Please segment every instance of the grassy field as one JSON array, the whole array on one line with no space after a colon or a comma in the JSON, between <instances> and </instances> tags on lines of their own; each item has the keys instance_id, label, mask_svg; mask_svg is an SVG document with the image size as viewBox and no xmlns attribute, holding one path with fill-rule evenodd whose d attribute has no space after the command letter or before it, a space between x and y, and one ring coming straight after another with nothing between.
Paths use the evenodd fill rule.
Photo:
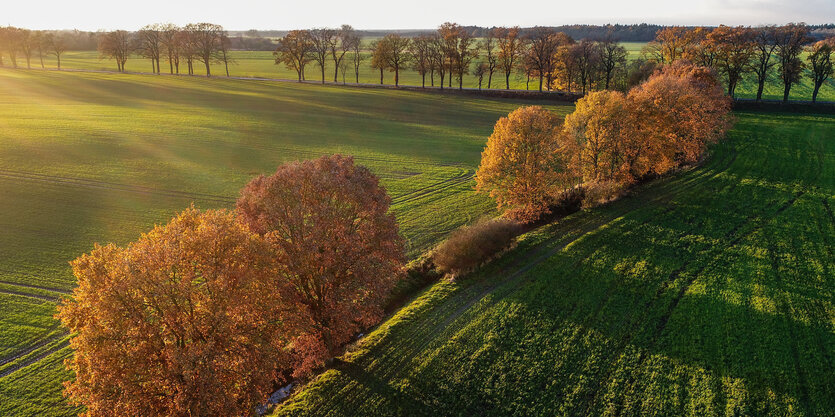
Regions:
<instances>
[{"instance_id":1,"label":"grassy field","mask_svg":"<svg viewBox=\"0 0 835 417\"><path fill-rule=\"evenodd\" d=\"M252 77L277 78L294 80L298 77L295 72L287 69L284 65L276 65L272 53L267 51L233 51L232 56L235 62L230 65L230 75L234 77ZM62 68L69 69L100 70L115 70L115 61L100 59L96 51L70 51L62 60ZM812 89L813 85L807 72L800 83L792 88L791 100L811 100ZM749 74L738 87L737 96L741 98L756 98L756 79L753 74ZM370 68L370 57L366 55L366 59L362 64L360 74L360 83L379 84L379 71ZM775 71L774 78L767 84L763 94L765 99L782 99L783 89ZM127 61L126 70L133 72L150 72L150 61L139 57L135 57ZM822 86L818 99L822 101L835 101L835 80L831 79ZM415 71L403 70L400 76L400 84L417 86L421 85L421 78ZM639 42L624 42L630 61L639 58L645 43ZM321 72L314 62L305 69L306 79L316 81L321 80ZM511 88L526 89L525 77L520 74L512 74L511 79ZM494 74L493 88L505 88L503 74ZM463 86L473 88L478 86L477 78L467 74ZM226 75L222 64L213 64L212 69L213 76ZM326 81L333 81L333 65L326 66ZM385 83L394 84L394 74L386 72ZM196 74L205 74L205 70L201 63L196 63ZM346 79L349 83L355 81L352 67ZM54 57L50 57L46 62L47 67L55 67ZM537 88L537 83L531 82L530 89ZM162 70L168 71L167 64L163 63ZM487 88L487 80L485 77L482 87ZM185 72L185 63L180 72ZM427 86L431 82L427 76ZM342 81L341 74L338 81ZM452 85L457 86L454 80Z\"/></svg>"},{"instance_id":2,"label":"grassy field","mask_svg":"<svg viewBox=\"0 0 835 417\"><path fill-rule=\"evenodd\" d=\"M233 207L239 188L258 173L271 173L280 163L334 153L350 154L380 176L391 197L412 257L442 239L450 230L494 210L492 201L473 192L473 177L485 139L498 118L526 102L476 99L399 91L252 81L32 71L0 69L0 256L0 415L67 415L73 412L63 404L60 381L69 377L60 363L68 354L66 335L52 317L58 298L75 287L68 261L91 249L94 242L127 243L192 203L201 208ZM571 107L555 107L556 112L566 113Z\"/></svg>"},{"instance_id":3,"label":"grassy field","mask_svg":"<svg viewBox=\"0 0 835 417\"><path fill-rule=\"evenodd\" d=\"M515 250L476 273L453 282L438 283L356 345L336 367L323 374L275 412L277 416L406 415L622 415L835 416L835 234L835 116L741 113L728 141L713 148L713 157L703 166L642 186L631 195L604 208L577 213L554 225L524 236Z\"/></svg>"}]
</instances>

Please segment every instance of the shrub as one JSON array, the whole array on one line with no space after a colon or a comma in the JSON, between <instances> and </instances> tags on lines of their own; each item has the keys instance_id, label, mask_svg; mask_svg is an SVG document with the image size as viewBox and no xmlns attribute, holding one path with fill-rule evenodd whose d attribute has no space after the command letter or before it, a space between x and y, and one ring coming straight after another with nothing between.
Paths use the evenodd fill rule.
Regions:
<instances>
[{"instance_id":1,"label":"shrub","mask_svg":"<svg viewBox=\"0 0 835 417\"><path fill-rule=\"evenodd\" d=\"M590 208L605 204L618 199L624 195L626 186L620 182L612 180L607 180L603 181L593 182L584 185L584 197L582 201L582 208Z\"/></svg>"},{"instance_id":2,"label":"shrub","mask_svg":"<svg viewBox=\"0 0 835 417\"><path fill-rule=\"evenodd\" d=\"M521 231L521 226L517 222L503 218L496 219L482 219L470 226L463 227L452 233L448 239L440 244L433 252L433 259L439 271L447 273L458 274L471 270L484 262L497 253L510 246L514 239Z\"/></svg>"}]
</instances>

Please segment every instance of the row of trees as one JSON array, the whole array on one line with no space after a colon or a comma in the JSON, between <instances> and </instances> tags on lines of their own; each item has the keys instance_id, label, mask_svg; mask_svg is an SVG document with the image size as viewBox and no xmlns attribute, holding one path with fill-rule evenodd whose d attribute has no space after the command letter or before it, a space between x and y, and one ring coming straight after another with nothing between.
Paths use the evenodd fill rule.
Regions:
<instances>
[{"instance_id":1,"label":"row of trees","mask_svg":"<svg viewBox=\"0 0 835 417\"><path fill-rule=\"evenodd\" d=\"M116 60L118 71L125 72L125 62L133 55L137 54L151 61L153 73L161 73L161 60L167 61L170 74L180 74L180 63L185 63L189 76L195 73L195 63L200 62L204 64L207 77L211 75L211 63L223 63L228 77L231 58L229 52L231 43L226 31L220 25L209 23L195 23L181 27L171 24L159 24L147 25L135 33L122 30L99 33L98 51L102 57Z\"/></svg>"},{"instance_id":2,"label":"row of trees","mask_svg":"<svg viewBox=\"0 0 835 417\"><path fill-rule=\"evenodd\" d=\"M61 57L68 48L69 41L64 33L57 32L32 30L8 26L0 28L0 66L4 66L4 55L9 57L9 62L14 68L18 68L20 58L25 59L27 68L32 68L32 59L37 58L42 68L45 68L44 56L55 56L57 60L57 67L61 69Z\"/></svg>"},{"instance_id":3,"label":"row of trees","mask_svg":"<svg viewBox=\"0 0 835 417\"><path fill-rule=\"evenodd\" d=\"M354 164L352 158L338 155L279 167L275 174L256 178L243 188L235 211L198 211L192 207L125 247L99 246L71 263L78 283L72 298L64 300L57 316L74 334L70 342L75 354L66 362L76 378L65 385L71 401L86 407L85 416L115 415L222 416L251 415L277 383L308 374L336 354L358 332L378 322L383 314L383 303L403 269L404 245L393 215L389 213L390 199L370 170Z\"/></svg>"},{"instance_id":4,"label":"row of trees","mask_svg":"<svg viewBox=\"0 0 835 417\"><path fill-rule=\"evenodd\" d=\"M645 177L663 174L681 165L697 162L710 144L719 140L730 125L730 100L726 97L714 71L709 68L679 62L665 67L626 94L615 91L593 92L578 100L575 111L561 123L558 116L540 107L522 107L498 121L482 155L482 160L477 172L477 189L492 196L501 208L509 209L510 216L522 221L534 221L548 212L566 190L592 190L600 188L616 192Z\"/></svg>"},{"instance_id":5,"label":"row of trees","mask_svg":"<svg viewBox=\"0 0 835 417\"><path fill-rule=\"evenodd\" d=\"M663 64L685 59L697 64L713 68L725 77L728 94L733 98L737 86L746 74L754 74L757 81L757 100L761 100L765 84L775 75L783 84L783 100L787 102L792 86L800 81L804 70L808 68L813 84L812 101L816 101L820 87L833 74L833 52L835 37L812 43L813 39L807 26L801 23L781 26L735 27L722 26L712 29L700 27L670 27L659 30L655 40L645 47L644 54L651 59ZM806 52L806 63L801 57Z\"/></svg>"},{"instance_id":6,"label":"row of trees","mask_svg":"<svg viewBox=\"0 0 835 417\"><path fill-rule=\"evenodd\" d=\"M576 84L584 92L593 85L600 84L601 88L610 88L625 72L627 54L625 49L610 39L598 42L585 40L578 43L566 35L547 28L536 28L523 35L519 27L508 28L502 27L489 29L483 39L476 39L471 30L454 23L443 23L434 34L406 37L399 34L388 34L371 44L370 66L380 72L380 84L384 83L385 71L394 72L394 84L399 85L401 70L414 70L420 74L424 88L428 77L430 85L434 87L437 76L440 88L451 87L454 81L462 88L464 76L473 73L481 83L486 76L487 88L493 88L493 76L503 76L505 89L510 89L510 78L514 73L521 72L530 78L539 78L539 90L556 88L555 82L559 81L562 88L570 90ZM312 62L318 66L322 75L320 81L325 82L325 66L333 62L335 83L341 70L344 76L350 63L358 83L361 62L366 59L359 38L351 27L346 25L339 29L324 28L292 31L279 40L275 55L277 64L283 64L297 73L299 81L304 80L305 67Z\"/></svg>"}]
</instances>

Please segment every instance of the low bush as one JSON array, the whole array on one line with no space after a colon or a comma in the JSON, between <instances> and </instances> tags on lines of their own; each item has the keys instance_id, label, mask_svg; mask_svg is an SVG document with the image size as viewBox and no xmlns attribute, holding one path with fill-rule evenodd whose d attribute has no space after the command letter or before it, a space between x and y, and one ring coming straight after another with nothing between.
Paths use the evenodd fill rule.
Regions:
<instances>
[{"instance_id":1,"label":"low bush","mask_svg":"<svg viewBox=\"0 0 835 417\"><path fill-rule=\"evenodd\" d=\"M463 227L452 233L448 239L440 244L433 252L433 261L440 272L458 274L469 271L483 263L502 250L510 246L522 229L519 223L505 218L490 219L484 218L470 226Z\"/></svg>"},{"instance_id":2,"label":"low bush","mask_svg":"<svg viewBox=\"0 0 835 417\"><path fill-rule=\"evenodd\" d=\"M592 182L584 185L584 197L582 200L582 208L592 208L618 199L625 194L627 186L620 182L612 180L602 181Z\"/></svg>"}]
</instances>

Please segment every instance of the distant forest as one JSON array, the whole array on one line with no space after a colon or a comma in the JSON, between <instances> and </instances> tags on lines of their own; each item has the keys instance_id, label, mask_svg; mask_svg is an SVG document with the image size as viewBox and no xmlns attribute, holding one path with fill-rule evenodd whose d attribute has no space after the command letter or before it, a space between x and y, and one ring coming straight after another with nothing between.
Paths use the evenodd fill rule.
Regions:
<instances>
[{"instance_id":1,"label":"distant forest","mask_svg":"<svg viewBox=\"0 0 835 417\"><path fill-rule=\"evenodd\" d=\"M586 39L599 40L610 38L620 42L648 42L654 39L657 31L667 26L643 23L628 25L566 25L549 27L558 32L562 32L576 40ZM288 31L284 30L253 30L243 31L228 31L231 43L230 48L236 50L248 50L273 51L276 47L275 39L286 35ZM67 44L67 50L97 50L98 32L73 31L63 31ZM378 38L390 33L395 33L405 36L415 36L434 32L437 29L426 29L424 30L356 30L360 36L366 38ZM809 25L810 34L813 38L820 39L827 37L835 36L835 24ZM490 27L464 26L466 30L471 30L475 37L483 37ZM528 31L533 28L523 28L522 33Z\"/></svg>"}]
</instances>

